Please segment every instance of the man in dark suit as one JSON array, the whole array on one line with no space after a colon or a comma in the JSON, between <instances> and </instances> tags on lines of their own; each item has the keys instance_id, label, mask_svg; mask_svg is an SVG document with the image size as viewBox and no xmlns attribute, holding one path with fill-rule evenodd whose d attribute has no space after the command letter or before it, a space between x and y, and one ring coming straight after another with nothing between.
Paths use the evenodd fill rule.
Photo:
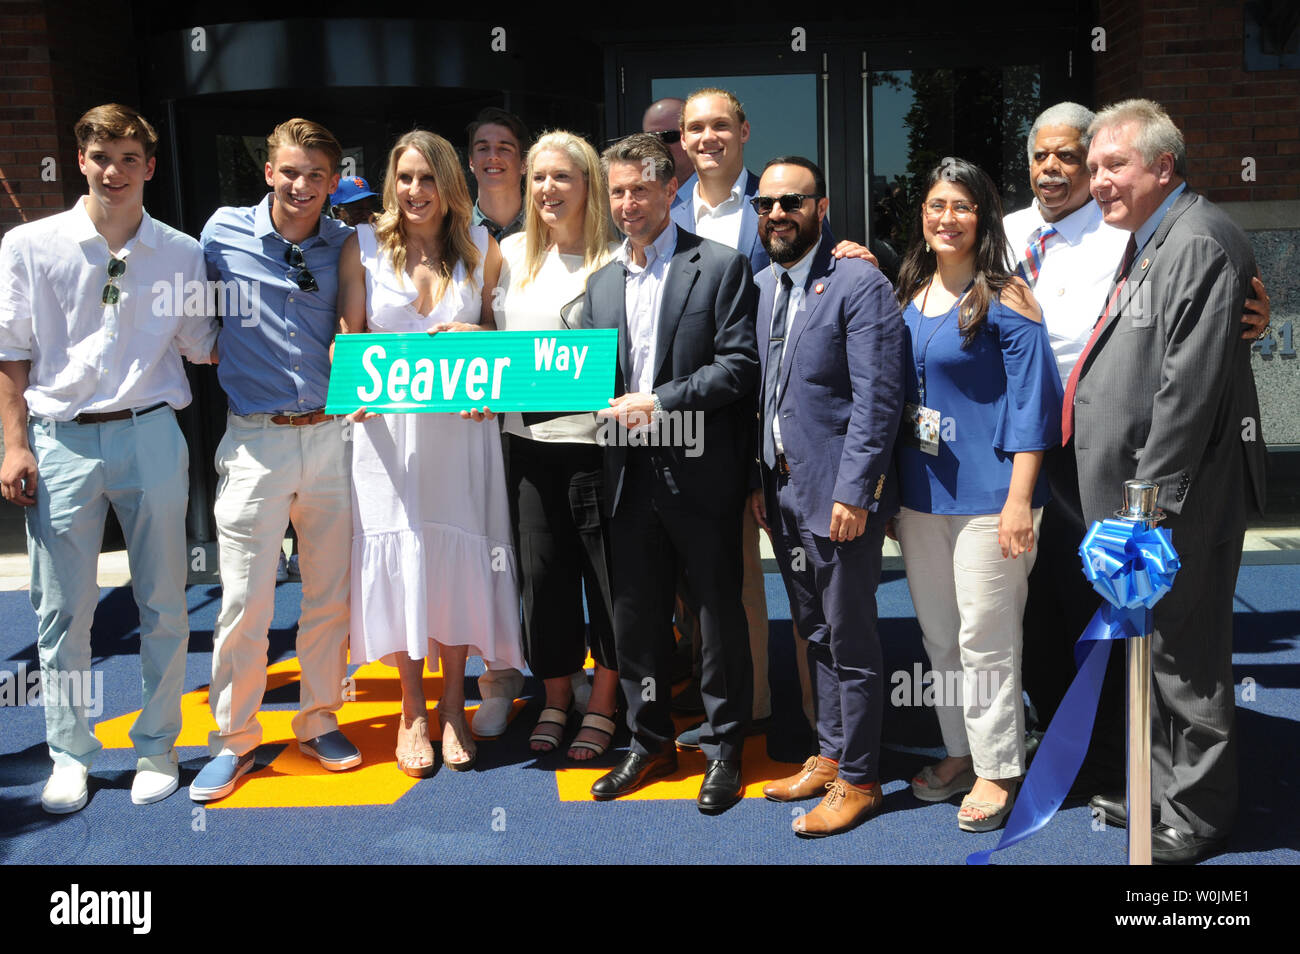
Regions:
<instances>
[{"instance_id":1,"label":"man in dark suit","mask_svg":"<svg viewBox=\"0 0 1300 954\"><path fill-rule=\"evenodd\" d=\"M671 154L656 136L636 133L607 149L601 159L608 178L612 218L627 237L615 260L590 277L582 306L586 326L619 329L619 358L612 406L599 414L613 425L604 431L606 499L611 520L614 620L617 655L633 739L626 759L591 787L596 800L614 799L677 769L670 710L673 597L679 562L701 606L703 661L701 688L707 718L700 744L709 762L697 804L706 814L722 811L740 799L742 730L750 716L752 678L745 616L740 597L742 573L740 541L758 371L753 314L755 293L749 263L735 251L680 230L670 221L669 208L676 187Z\"/></svg>"},{"instance_id":2,"label":"man in dark suit","mask_svg":"<svg viewBox=\"0 0 1300 954\"><path fill-rule=\"evenodd\" d=\"M779 157L767 163L755 200L761 238L773 264L758 275L757 335L762 370L760 440L763 487L750 495L757 522L769 530L799 631L807 637L820 751L793 776L765 785L764 794L775 801L788 801L825 795L818 807L793 821L795 832L814 838L846 831L878 811L883 803L878 768L884 690L875 593L880 575L885 524L898 508L891 457L903 402L903 321L891 286L876 267L854 259L836 260L820 229L828 209L823 173L803 157Z\"/></svg>"},{"instance_id":3,"label":"man in dark suit","mask_svg":"<svg viewBox=\"0 0 1300 954\"><path fill-rule=\"evenodd\" d=\"M1102 110L1089 127L1091 190L1108 224L1132 233L1108 303L1066 386L1062 435L1074 442L1084 516L1089 522L1110 516L1121 501L1123 480L1137 477L1155 482L1181 564L1172 589L1155 607L1152 643L1152 794L1160 824L1153 829L1153 861L1189 864L1221 848L1235 816L1237 793L1231 653L1233 593L1247 520L1247 485L1257 509L1264 505L1264 452L1255 386L1239 322L1257 267L1247 238L1221 211L1185 187L1186 154L1182 135L1159 104L1131 99Z\"/></svg>"}]
</instances>

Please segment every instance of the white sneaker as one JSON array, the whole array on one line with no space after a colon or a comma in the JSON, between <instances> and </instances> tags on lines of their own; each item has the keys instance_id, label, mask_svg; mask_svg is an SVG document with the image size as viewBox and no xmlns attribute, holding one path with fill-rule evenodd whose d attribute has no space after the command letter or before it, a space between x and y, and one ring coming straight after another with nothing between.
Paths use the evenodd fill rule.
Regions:
<instances>
[{"instance_id":1,"label":"white sneaker","mask_svg":"<svg viewBox=\"0 0 1300 954\"><path fill-rule=\"evenodd\" d=\"M479 688L483 701L473 715L471 728L475 735L485 738L492 738L502 735L506 730L515 698L523 690L524 680L522 673L515 669L493 671L489 670L479 677Z\"/></svg>"},{"instance_id":2,"label":"white sneaker","mask_svg":"<svg viewBox=\"0 0 1300 954\"><path fill-rule=\"evenodd\" d=\"M284 552L281 550L278 559L275 577L277 583L287 582L288 578L288 569Z\"/></svg>"},{"instance_id":3,"label":"white sneaker","mask_svg":"<svg viewBox=\"0 0 1300 954\"><path fill-rule=\"evenodd\" d=\"M137 805L145 805L163 800L178 789L179 773L176 754L173 750L162 755L150 757L142 757L138 759L136 773L132 784L131 795L132 802Z\"/></svg>"},{"instance_id":4,"label":"white sneaker","mask_svg":"<svg viewBox=\"0 0 1300 954\"><path fill-rule=\"evenodd\" d=\"M85 765L77 764L68 765L56 765L42 792L41 799L42 808L49 814L66 814L78 811L86 805L88 798L88 789L87 785L88 769Z\"/></svg>"}]
</instances>

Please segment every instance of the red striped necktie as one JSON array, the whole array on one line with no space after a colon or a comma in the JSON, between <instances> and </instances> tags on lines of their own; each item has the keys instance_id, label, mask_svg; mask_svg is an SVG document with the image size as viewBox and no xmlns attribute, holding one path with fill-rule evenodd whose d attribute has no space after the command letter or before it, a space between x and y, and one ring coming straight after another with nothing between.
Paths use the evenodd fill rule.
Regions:
<instances>
[{"instance_id":1,"label":"red striped necktie","mask_svg":"<svg viewBox=\"0 0 1300 954\"><path fill-rule=\"evenodd\" d=\"M1126 282L1137 253L1135 233L1131 233L1121 264L1116 274L1114 286L1103 312L1095 324L1092 333L1071 372L1065 390L1062 414L1062 446L1067 445L1073 435L1074 400L1078 382L1083 367L1102 331L1122 289Z\"/></svg>"}]
</instances>

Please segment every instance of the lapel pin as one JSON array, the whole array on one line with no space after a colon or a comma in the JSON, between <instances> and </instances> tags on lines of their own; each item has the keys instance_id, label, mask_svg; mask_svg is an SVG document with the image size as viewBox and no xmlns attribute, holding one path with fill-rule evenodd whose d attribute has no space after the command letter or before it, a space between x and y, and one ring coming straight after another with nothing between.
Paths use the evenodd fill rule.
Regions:
<instances>
[{"instance_id":1,"label":"lapel pin","mask_svg":"<svg viewBox=\"0 0 1300 954\"><path fill-rule=\"evenodd\" d=\"M1150 258L1144 258L1141 264L1140 269L1145 270L1148 266L1150 262Z\"/></svg>"},{"instance_id":2,"label":"lapel pin","mask_svg":"<svg viewBox=\"0 0 1300 954\"><path fill-rule=\"evenodd\" d=\"M814 292L819 295L823 293L825 286L823 282L818 282L814 287Z\"/></svg>"}]
</instances>

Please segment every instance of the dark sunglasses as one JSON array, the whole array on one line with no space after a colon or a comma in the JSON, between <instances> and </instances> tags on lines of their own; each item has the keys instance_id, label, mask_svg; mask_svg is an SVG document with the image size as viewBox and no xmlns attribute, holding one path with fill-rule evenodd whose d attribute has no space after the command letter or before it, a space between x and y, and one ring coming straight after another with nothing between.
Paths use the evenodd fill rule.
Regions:
<instances>
[{"instance_id":1,"label":"dark sunglasses","mask_svg":"<svg viewBox=\"0 0 1300 954\"><path fill-rule=\"evenodd\" d=\"M125 274L127 264L124 259L110 257L107 269L108 280L101 293L101 303L107 305L116 305L120 302L121 292L115 282Z\"/></svg>"},{"instance_id":2,"label":"dark sunglasses","mask_svg":"<svg viewBox=\"0 0 1300 954\"><path fill-rule=\"evenodd\" d=\"M292 244L286 255L286 261L291 267L301 272L293 278L300 290L306 292L313 292L318 291L318 284L306 266L302 250L297 244Z\"/></svg>"},{"instance_id":3,"label":"dark sunglasses","mask_svg":"<svg viewBox=\"0 0 1300 954\"><path fill-rule=\"evenodd\" d=\"M784 212L789 213L798 210L806 199L821 199L822 195L810 194L795 194L791 193L775 197L769 196L754 196L749 200L751 205L760 216L767 215L771 212L774 206L778 204Z\"/></svg>"}]
</instances>

